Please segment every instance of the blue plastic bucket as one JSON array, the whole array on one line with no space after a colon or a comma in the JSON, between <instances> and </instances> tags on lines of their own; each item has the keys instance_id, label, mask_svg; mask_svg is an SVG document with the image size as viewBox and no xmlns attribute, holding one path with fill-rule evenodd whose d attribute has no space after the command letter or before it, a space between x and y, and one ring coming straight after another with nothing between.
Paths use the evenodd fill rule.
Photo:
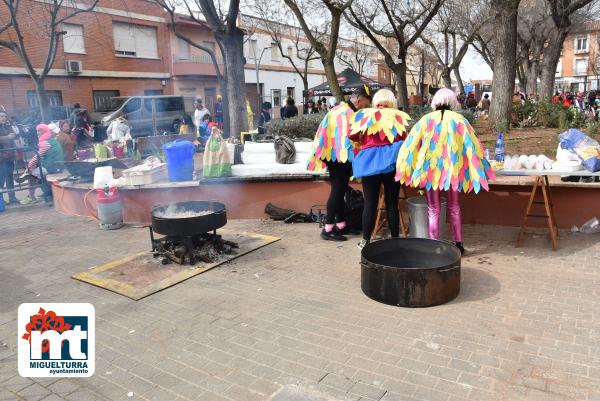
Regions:
<instances>
[{"instance_id":1,"label":"blue plastic bucket","mask_svg":"<svg viewBox=\"0 0 600 401\"><path fill-rule=\"evenodd\" d=\"M162 147L166 157L169 181L189 181L193 179L194 163L193 157L194 155L194 144L190 141L185 141L180 139L164 144Z\"/></svg>"},{"instance_id":2,"label":"blue plastic bucket","mask_svg":"<svg viewBox=\"0 0 600 401\"><path fill-rule=\"evenodd\" d=\"M3 194L0 194L0 212L4 212L5 210L5 206L4 201Z\"/></svg>"}]
</instances>

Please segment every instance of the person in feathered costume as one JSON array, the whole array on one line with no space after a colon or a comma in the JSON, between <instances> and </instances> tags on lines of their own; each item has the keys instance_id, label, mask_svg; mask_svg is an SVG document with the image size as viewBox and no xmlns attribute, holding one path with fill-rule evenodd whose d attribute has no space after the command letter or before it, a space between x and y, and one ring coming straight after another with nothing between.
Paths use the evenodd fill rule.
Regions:
<instances>
[{"instance_id":1,"label":"person in feathered costume","mask_svg":"<svg viewBox=\"0 0 600 401\"><path fill-rule=\"evenodd\" d=\"M352 143L348 138L351 118L355 111L369 106L371 102L371 93L369 88L365 86L352 95L349 103L343 102L331 109L323 119L316 133L313 143L312 151L307 163L307 169L315 171L329 171L331 189L327 203L327 209L326 224L320 235L324 240L344 241L348 239L343 234L348 234L352 231L347 227L344 214L344 196L352 174L352 163L355 153Z\"/></svg>"},{"instance_id":2,"label":"person in feathered costume","mask_svg":"<svg viewBox=\"0 0 600 401\"><path fill-rule=\"evenodd\" d=\"M355 178L361 178L364 197L364 206L362 219L363 229L363 238L357 246L362 249L370 240L375 224L380 188L383 183L388 225L392 237L399 237L399 212L398 207L400 184L394 180L396 160L403 140L406 136L406 130L405 125L410 118L408 114L396 109L396 99L392 91L385 89L380 89L373 97L373 108L362 109L354 114L349 137L360 150L353 160L353 170Z\"/></svg>"},{"instance_id":3,"label":"person in feathered costume","mask_svg":"<svg viewBox=\"0 0 600 401\"><path fill-rule=\"evenodd\" d=\"M425 189L428 204L429 238L439 239L440 191L445 191L450 219L452 240L463 254L461 214L458 195L461 191L466 193L472 191L477 193L482 189L489 190L488 180L494 178L494 174L484 155L482 146L475 134L473 128L465 117L452 110L461 108L455 95L451 90L443 88L437 91L430 104L434 110L421 118L411 130L399 154L396 167L396 180L407 185Z\"/></svg>"}]
</instances>

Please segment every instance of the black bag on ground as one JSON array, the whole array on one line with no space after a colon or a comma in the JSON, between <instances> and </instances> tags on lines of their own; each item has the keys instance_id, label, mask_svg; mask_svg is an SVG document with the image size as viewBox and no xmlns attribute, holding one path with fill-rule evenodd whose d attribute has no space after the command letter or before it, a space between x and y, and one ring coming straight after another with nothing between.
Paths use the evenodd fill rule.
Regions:
<instances>
[{"instance_id":1,"label":"black bag on ground","mask_svg":"<svg viewBox=\"0 0 600 401\"><path fill-rule=\"evenodd\" d=\"M362 230L362 217L364 206L364 198L362 192L353 188L349 186L346 191L344 199L345 207L345 212L344 210L347 225L351 228L358 230Z\"/></svg>"},{"instance_id":2,"label":"black bag on ground","mask_svg":"<svg viewBox=\"0 0 600 401\"><path fill-rule=\"evenodd\" d=\"M269 202L265 207L265 213L269 215L271 219L278 221L284 221L284 223L310 223L317 222L318 217L311 212L307 214L306 213L298 212L290 209L286 209L278 207Z\"/></svg>"}]
</instances>

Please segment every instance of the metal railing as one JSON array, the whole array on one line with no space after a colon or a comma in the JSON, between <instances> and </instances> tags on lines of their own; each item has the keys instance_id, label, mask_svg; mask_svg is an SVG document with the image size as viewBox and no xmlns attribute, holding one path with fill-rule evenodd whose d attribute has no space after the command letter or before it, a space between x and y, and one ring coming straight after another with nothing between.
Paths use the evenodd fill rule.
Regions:
<instances>
[{"instance_id":1,"label":"metal railing","mask_svg":"<svg viewBox=\"0 0 600 401\"><path fill-rule=\"evenodd\" d=\"M7 182L3 182L3 187L0 187L0 196L5 193L17 192L40 187L43 189L45 197L47 194L47 181L42 167L41 158L36 148L28 147L12 147L8 148L0 149L0 163L7 161L11 161L14 163L11 175L10 177L5 177L6 180L11 179L14 187L9 190ZM38 182L37 184L33 184L28 180L20 183L15 181L15 177L22 175L28 171L28 167L29 161L35 156L37 156L39 173ZM10 152L15 154L14 158L7 159L3 157L3 155ZM31 154L31 158L27 157Z\"/></svg>"},{"instance_id":2,"label":"metal railing","mask_svg":"<svg viewBox=\"0 0 600 401\"><path fill-rule=\"evenodd\" d=\"M173 59L175 63L197 63L212 64L212 60L208 54L204 55L200 55L194 54L189 55L189 58L184 59L179 56L174 54ZM217 62L220 66L221 65L223 64L223 60L221 58L217 57Z\"/></svg>"}]
</instances>

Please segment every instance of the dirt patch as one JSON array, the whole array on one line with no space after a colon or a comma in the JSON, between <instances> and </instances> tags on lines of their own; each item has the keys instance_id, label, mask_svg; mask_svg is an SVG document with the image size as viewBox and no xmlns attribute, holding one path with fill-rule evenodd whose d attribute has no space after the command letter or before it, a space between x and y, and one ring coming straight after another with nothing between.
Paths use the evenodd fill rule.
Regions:
<instances>
[{"instance_id":1,"label":"dirt patch","mask_svg":"<svg viewBox=\"0 0 600 401\"><path fill-rule=\"evenodd\" d=\"M505 154L513 155L518 154L536 154L544 154L553 160L556 155L556 151L558 144L558 136L561 131L556 128L512 128L509 133L505 133L504 137L505 143ZM487 121L478 121L474 127L477 134L484 147L488 149L492 155L497 137L497 133L492 130Z\"/></svg>"}]
</instances>

